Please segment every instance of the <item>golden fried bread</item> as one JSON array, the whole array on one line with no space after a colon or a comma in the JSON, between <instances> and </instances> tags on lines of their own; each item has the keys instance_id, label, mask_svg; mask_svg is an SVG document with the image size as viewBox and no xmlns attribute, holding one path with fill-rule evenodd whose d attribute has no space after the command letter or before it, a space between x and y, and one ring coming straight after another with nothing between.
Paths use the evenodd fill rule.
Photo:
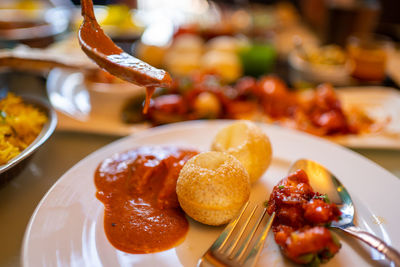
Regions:
<instances>
[{"instance_id":1,"label":"golden fried bread","mask_svg":"<svg viewBox=\"0 0 400 267\"><path fill-rule=\"evenodd\" d=\"M248 173L240 162L234 157L226 153L220 152L210 151L201 153L193 157L185 164L180 173L177 182L176 190L179 202L183 210L192 218L202 223L210 225L220 225L229 222L238 212L245 202L249 199L250 191L250 182Z\"/></svg>"},{"instance_id":2,"label":"golden fried bread","mask_svg":"<svg viewBox=\"0 0 400 267\"><path fill-rule=\"evenodd\" d=\"M250 180L252 183L258 180L267 169L270 164L272 156L272 148L268 137L257 125L249 121L238 121L225 127L218 132L212 143L211 149L215 151L227 152L237 158L243 165L249 174Z\"/></svg>"}]
</instances>

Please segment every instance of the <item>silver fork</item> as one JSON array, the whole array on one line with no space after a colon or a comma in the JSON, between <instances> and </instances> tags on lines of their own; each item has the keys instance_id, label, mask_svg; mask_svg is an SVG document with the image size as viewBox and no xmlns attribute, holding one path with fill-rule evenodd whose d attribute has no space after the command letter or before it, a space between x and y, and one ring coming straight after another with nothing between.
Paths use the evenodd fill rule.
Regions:
<instances>
[{"instance_id":1,"label":"silver fork","mask_svg":"<svg viewBox=\"0 0 400 267\"><path fill-rule=\"evenodd\" d=\"M275 216L274 212L265 222L264 218L269 216L266 213L266 208L259 205L256 205L249 214L249 202L247 202L241 210L238 217L230 222L212 245L200 259L197 264L198 267L215 266L254 266L257 261L264 244L265 240L272 225ZM256 218L255 213L261 213ZM262 212L259 211L261 206Z\"/></svg>"}]
</instances>

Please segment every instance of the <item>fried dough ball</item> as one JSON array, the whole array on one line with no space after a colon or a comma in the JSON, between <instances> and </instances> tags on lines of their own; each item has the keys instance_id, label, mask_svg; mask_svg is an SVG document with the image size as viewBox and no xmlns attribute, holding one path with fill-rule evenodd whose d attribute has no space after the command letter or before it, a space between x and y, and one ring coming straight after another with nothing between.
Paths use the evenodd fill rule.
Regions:
<instances>
[{"instance_id":1,"label":"fried dough ball","mask_svg":"<svg viewBox=\"0 0 400 267\"><path fill-rule=\"evenodd\" d=\"M183 34L176 37L170 49L179 54L192 53L198 54L202 54L204 49L204 42L202 38L197 35L191 34Z\"/></svg>"},{"instance_id":2,"label":"fried dough ball","mask_svg":"<svg viewBox=\"0 0 400 267\"><path fill-rule=\"evenodd\" d=\"M170 51L166 54L165 59L165 64L170 72L174 75L179 77L180 76L185 76L189 75L199 69L200 67L201 54L188 52L179 54L179 52Z\"/></svg>"},{"instance_id":3,"label":"fried dough ball","mask_svg":"<svg viewBox=\"0 0 400 267\"><path fill-rule=\"evenodd\" d=\"M162 67L164 58L166 53L167 49L168 48L154 45L150 45L140 42L139 41L136 47L136 53L137 57L151 65L160 68Z\"/></svg>"},{"instance_id":4,"label":"fried dough ball","mask_svg":"<svg viewBox=\"0 0 400 267\"><path fill-rule=\"evenodd\" d=\"M240 46L240 42L237 38L229 36L219 36L211 39L206 43L206 46L207 50L213 50L220 51L224 52L235 53L239 50Z\"/></svg>"},{"instance_id":5,"label":"fried dough ball","mask_svg":"<svg viewBox=\"0 0 400 267\"><path fill-rule=\"evenodd\" d=\"M176 190L179 202L183 210L192 218L202 223L210 225L221 225L226 223L236 216L243 204L249 199L250 191L250 183L248 174L241 163L234 157L226 153L211 151L201 153L195 156L188 161L181 170L177 181Z\"/></svg>"},{"instance_id":6,"label":"fried dough ball","mask_svg":"<svg viewBox=\"0 0 400 267\"><path fill-rule=\"evenodd\" d=\"M270 164L272 156L272 148L269 139L257 125L249 121L238 121L219 131L213 141L211 149L215 151L227 152L235 157L243 164L249 175L251 183L257 181L267 169Z\"/></svg>"},{"instance_id":7,"label":"fried dough ball","mask_svg":"<svg viewBox=\"0 0 400 267\"><path fill-rule=\"evenodd\" d=\"M200 118L204 118L213 119L217 118L218 116L221 112L222 107L221 106L221 102L215 94L208 92L201 92L196 98L193 105L194 111L196 115Z\"/></svg>"},{"instance_id":8,"label":"fried dough ball","mask_svg":"<svg viewBox=\"0 0 400 267\"><path fill-rule=\"evenodd\" d=\"M242 67L240 61L238 57L235 53L225 52L227 51L210 50L203 55L200 62L201 69L207 72L218 74L224 81L229 83L235 81L241 77L243 72Z\"/></svg>"},{"instance_id":9,"label":"fried dough ball","mask_svg":"<svg viewBox=\"0 0 400 267\"><path fill-rule=\"evenodd\" d=\"M164 59L164 63L168 70L175 76L185 76L189 75L199 69L204 47L204 41L199 36L191 34L184 34L177 37L176 38L171 46L166 53Z\"/></svg>"}]
</instances>

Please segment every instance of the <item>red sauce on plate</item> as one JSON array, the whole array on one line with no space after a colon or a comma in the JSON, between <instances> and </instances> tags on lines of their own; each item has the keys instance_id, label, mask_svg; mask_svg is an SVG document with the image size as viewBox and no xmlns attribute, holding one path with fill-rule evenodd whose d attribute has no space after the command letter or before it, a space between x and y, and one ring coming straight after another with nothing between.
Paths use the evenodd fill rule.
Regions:
<instances>
[{"instance_id":1,"label":"red sauce on plate","mask_svg":"<svg viewBox=\"0 0 400 267\"><path fill-rule=\"evenodd\" d=\"M139 148L115 155L103 161L98 167L95 173L95 184L97 188L97 198L105 205L104 226L106 235L111 244L119 250L130 253L151 253L169 249L177 245L185 236L188 230L188 223L184 213L180 208L175 189L178 176L181 169L188 159L198 153L192 150L186 150L173 147L139 147Z\"/></svg>"}]
</instances>

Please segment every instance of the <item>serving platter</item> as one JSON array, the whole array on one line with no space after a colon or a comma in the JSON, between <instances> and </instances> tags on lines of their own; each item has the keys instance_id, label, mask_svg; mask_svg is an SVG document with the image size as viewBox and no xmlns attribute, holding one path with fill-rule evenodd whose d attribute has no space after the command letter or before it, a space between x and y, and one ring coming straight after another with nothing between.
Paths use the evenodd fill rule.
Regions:
<instances>
[{"instance_id":1,"label":"serving platter","mask_svg":"<svg viewBox=\"0 0 400 267\"><path fill-rule=\"evenodd\" d=\"M178 123L149 129L121 139L102 148L85 158L64 174L42 199L31 218L24 237L21 262L25 266L129 266L133 265L144 266L195 266L196 262L212 243L223 228L206 226L189 219L189 231L184 241L175 248L163 252L150 254L128 254L115 249L108 241L104 233L103 224L103 205L95 198L94 172L99 163L110 155L143 145L172 145L195 148L201 151L209 150L212 139L219 130L233 121L195 121ZM400 249L400 230L397 223L400 216L395 210L399 200L400 181L387 171L360 155L338 145L310 135L269 125L260 124L261 129L270 137L273 151L273 159L271 165L260 181L252 185L251 202L263 202L268 198L273 186L286 175L290 165L298 158L308 158L319 162L331 170L344 184L353 198L356 208L356 219L359 226L375 234L396 248ZM363 266L384 263L380 254L339 233L343 248L326 266ZM288 266L292 265L280 253L278 248L270 234L260 257L259 266Z\"/></svg>"},{"instance_id":2,"label":"serving platter","mask_svg":"<svg viewBox=\"0 0 400 267\"><path fill-rule=\"evenodd\" d=\"M331 141L353 148L375 148L396 149L400 149L400 92L393 88L377 86L366 86L364 87L344 87L337 90L340 99L345 110L347 109L356 108L365 112L370 117L385 124L382 130L375 133L356 135L348 135L331 138Z\"/></svg>"}]
</instances>

